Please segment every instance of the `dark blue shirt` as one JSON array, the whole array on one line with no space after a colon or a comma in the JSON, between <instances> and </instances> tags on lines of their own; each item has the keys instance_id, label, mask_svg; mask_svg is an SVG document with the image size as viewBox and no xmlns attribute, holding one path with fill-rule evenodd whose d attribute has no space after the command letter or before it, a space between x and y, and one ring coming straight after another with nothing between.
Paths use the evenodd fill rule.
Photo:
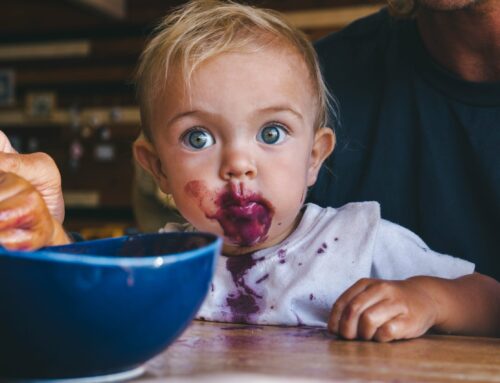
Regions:
<instances>
[{"instance_id":1,"label":"dark blue shirt","mask_svg":"<svg viewBox=\"0 0 500 383\"><path fill-rule=\"evenodd\" d=\"M340 124L336 125L337 145L333 155L326 161L316 185L311 189L309 200L323 206L339 206L352 201L374 200L380 202L384 218L406 227L418 234L434 250L466 259L476 264L476 271L500 278L500 83L475 83L467 82L448 72L433 61L423 46L414 20L394 20L383 10L319 41L316 45L326 81L340 103Z\"/></svg>"}]
</instances>

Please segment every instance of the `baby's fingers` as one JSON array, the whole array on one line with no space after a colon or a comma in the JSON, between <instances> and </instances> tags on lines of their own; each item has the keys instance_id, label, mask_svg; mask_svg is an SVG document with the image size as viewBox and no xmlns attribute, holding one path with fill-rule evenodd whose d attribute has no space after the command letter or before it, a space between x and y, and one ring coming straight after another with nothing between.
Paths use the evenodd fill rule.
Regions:
<instances>
[{"instance_id":1,"label":"baby's fingers","mask_svg":"<svg viewBox=\"0 0 500 383\"><path fill-rule=\"evenodd\" d=\"M392 319L384 324L378 328L373 337L373 339L379 342L389 342L398 339L404 339L413 338L421 334L416 335L412 336L408 334L408 329L411 325L409 318L402 315Z\"/></svg>"},{"instance_id":2,"label":"baby's fingers","mask_svg":"<svg viewBox=\"0 0 500 383\"><path fill-rule=\"evenodd\" d=\"M378 333L379 329L389 322L396 318L400 317L406 313L406 309L404 305L400 303L389 301L391 300L383 300L368 308L360 315L357 332L357 337L366 340L380 340L374 337Z\"/></svg>"},{"instance_id":3,"label":"baby's fingers","mask_svg":"<svg viewBox=\"0 0 500 383\"><path fill-rule=\"evenodd\" d=\"M367 289L374 280L365 278L358 281L354 284L342 294L340 296L335 303L332 309L329 320L328 325L328 330L336 334L339 334L339 328L340 322L346 307L351 303L353 299Z\"/></svg>"},{"instance_id":4,"label":"baby's fingers","mask_svg":"<svg viewBox=\"0 0 500 383\"><path fill-rule=\"evenodd\" d=\"M416 319L409 315L405 314L401 314L383 324L383 325L379 327L373 336L373 339L380 342L387 342L398 339L409 339L418 337L424 335L430 327L416 320Z\"/></svg>"},{"instance_id":5,"label":"baby's fingers","mask_svg":"<svg viewBox=\"0 0 500 383\"><path fill-rule=\"evenodd\" d=\"M339 322L339 334L346 339L353 339L357 338L370 339L378 327L385 322L402 313L406 313L404 305L393 299L391 292L394 288L390 283L383 281L376 281L368 286L367 288L351 300L344 309Z\"/></svg>"}]
</instances>

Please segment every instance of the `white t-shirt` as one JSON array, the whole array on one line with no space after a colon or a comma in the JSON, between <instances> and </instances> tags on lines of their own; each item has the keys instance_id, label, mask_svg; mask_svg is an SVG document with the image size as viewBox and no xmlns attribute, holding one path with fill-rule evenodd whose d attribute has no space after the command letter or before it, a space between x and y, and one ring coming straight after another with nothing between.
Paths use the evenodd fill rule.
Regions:
<instances>
[{"instance_id":1,"label":"white t-shirt","mask_svg":"<svg viewBox=\"0 0 500 383\"><path fill-rule=\"evenodd\" d=\"M255 324L326 326L331 308L339 296L359 279L366 277L393 280L399 280L418 275L433 276L452 279L474 272L474 264L461 259L437 253L429 249L419 237L410 231L394 223L381 219L379 203L374 202L348 203L340 208L322 208L313 204L305 204L302 219L295 231L279 245L261 250L251 254L229 257L221 256L218 260L214 277L206 299L198 313L196 318L214 321L250 323ZM179 230L178 226L166 225L165 231Z\"/></svg>"}]
</instances>

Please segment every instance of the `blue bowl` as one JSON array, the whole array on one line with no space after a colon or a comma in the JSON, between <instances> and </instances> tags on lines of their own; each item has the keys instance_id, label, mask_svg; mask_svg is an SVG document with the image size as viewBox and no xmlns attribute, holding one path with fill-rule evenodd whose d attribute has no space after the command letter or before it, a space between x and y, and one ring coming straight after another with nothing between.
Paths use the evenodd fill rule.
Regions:
<instances>
[{"instance_id":1,"label":"blue bowl","mask_svg":"<svg viewBox=\"0 0 500 383\"><path fill-rule=\"evenodd\" d=\"M137 371L144 362L161 352L178 337L191 321L201 305L208 290L222 241L214 235L201 233L163 233L81 242L69 245L45 248L35 252L8 251L0 248L0 378L29 379L61 379L119 375L125 371Z\"/></svg>"}]
</instances>

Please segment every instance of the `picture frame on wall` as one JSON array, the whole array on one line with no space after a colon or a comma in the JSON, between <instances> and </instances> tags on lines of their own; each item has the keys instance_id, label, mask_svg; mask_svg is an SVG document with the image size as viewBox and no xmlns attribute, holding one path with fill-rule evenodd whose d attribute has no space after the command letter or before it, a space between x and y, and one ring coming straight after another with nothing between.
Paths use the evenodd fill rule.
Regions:
<instances>
[{"instance_id":1,"label":"picture frame on wall","mask_svg":"<svg viewBox=\"0 0 500 383\"><path fill-rule=\"evenodd\" d=\"M46 119L51 117L56 107L56 94L52 92L29 92L26 96L26 112L29 117L39 119Z\"/></svg>"},{"instance_id":2,"label":"picture frame on wall","mask_svg":"<svg viewBox=\"0 0 500 383\"><path fill-rule=\"evenodd\" d=\"M0 70L0 106L9 106L13 105L15 101L15 97L14 93L15 89L15 75L14 71L10 70Z\"/></svg>"}]
</instances>

